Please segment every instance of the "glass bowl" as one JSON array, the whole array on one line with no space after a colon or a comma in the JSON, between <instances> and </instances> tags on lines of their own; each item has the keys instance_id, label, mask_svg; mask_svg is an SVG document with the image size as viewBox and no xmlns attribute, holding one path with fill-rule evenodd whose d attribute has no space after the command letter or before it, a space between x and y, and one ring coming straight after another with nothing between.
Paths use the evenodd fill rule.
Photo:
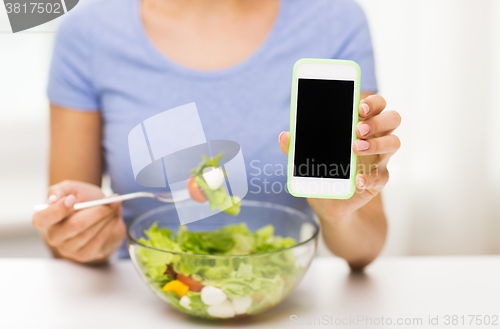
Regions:
<instances>
[{"instance_id":1,"label":"glass bowl","mask_svg":"<svg viewBox=\"0 0 500 329\"><path fill-rule=\"evenodd\" d=\"M205 219L185 225L191 232L211 231L233 224L245 223L252 232L270 224L274 226L274 236L292 237L298 243L291 247L272 251L241 255L202 255L174 252L154 248L140 242L141 238L149 239L144 232L155 223L161 228L167 228L177 234L180 226L176 208L172 205L158 207L139 216L128 225L127 232L129 253L135 267L144 281L157 296L172 307L182 312L193 316L205 318L232 318L258 314L275 306L285 299L295 288L307 270L316 251L319 228L313 218L301 212L288 207L269 203L253 201L241 201L241 213L235 217L222 212ZM190 201L177 204L177 207L184 207L183 211L200 211L200 204ZM179 278L186 286L181 284L166 291L162 289L175 278Z\"/></svg>"}]
</instances>

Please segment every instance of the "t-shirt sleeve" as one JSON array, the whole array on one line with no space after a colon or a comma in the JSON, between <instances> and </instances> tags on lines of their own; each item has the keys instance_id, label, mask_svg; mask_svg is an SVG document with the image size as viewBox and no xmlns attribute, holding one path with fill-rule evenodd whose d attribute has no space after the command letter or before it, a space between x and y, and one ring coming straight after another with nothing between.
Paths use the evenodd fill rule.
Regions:
<instances>
[{"instance_id":1,"label":"t-shirt sleeve","mask_svg":"<svg viewBox=\"0 0 500 329\"><path fill-rule=\"evenodd\" d=\"M338 0L331 3L337 7L332 10L334 14L332 18L332 22L335 26L333 39L335 44L334 59L342 59L355 61L361 67L361 81L360 88L362 92L377 92L378 88L375 71L374 53L372 43L369 27L365 14L359 4L352 0Z\"/></svg>"},{"instance_id":2,"label":"t-shirt sleeve","mask_svg":"<svg viewBox=\"0 0 500 329\"><path fill-rule=\"evenodd\" d=\"M48 91L48 97L51 103L60 106L82 111L99 111L98 96L93 81L93 48L91 32L92 28L91 23L92 19L88 14L88 10L79 11L79 8L75 8L72 12L68 13L61 24L56 35L55 42L49 74Z\"/></svg>"}]
</instances>

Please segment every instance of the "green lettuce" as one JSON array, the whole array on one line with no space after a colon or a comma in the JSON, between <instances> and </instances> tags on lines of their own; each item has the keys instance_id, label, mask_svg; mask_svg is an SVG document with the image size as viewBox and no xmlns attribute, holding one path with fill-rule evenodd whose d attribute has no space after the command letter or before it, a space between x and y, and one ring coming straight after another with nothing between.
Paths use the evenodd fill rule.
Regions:
<instances>
[{"instance_id":1,"label":"green lettuce","mask_svg":"<svg viewBox=\"0 0 500 329\"><path fill-rule=\"evenodd\" d=\"M171 280L171 277L165 273L166 265L174 262L180 257L173 254L158 251L147 248L140 248L138 251L138 259L142 266L147 270L145 274L153 281L161 283ZM172 239L173 232L166 228L159 228L155 222L150 228L144 232L149 239L141 238L137 241L144 245L163 250L167 250L175 252L182 252L182 250L178 244Z\"/></svg>"}]
</instances>

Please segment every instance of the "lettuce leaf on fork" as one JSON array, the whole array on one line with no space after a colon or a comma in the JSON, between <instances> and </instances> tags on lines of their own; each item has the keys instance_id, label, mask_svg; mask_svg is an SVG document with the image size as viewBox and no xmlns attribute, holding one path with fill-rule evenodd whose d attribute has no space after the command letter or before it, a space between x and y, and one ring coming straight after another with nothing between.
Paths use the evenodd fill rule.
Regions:
<instances>
[{"instance_id":1,"label":"lettuce leaf on fork","mask_svg":"<svg viewBox=\"0 0 500 329\"><path fill-rule=\"evenodd\" d=\"M217 208L231 215L235 216L239 214L240 210L240 199L237 197L232 197L228 195L223 185L215 190L210 189L203 176L203 170L208 167L219 168L219 163L224 154L222 151L218 156L212 158L202 155L202 162L194 169L190 172L195 176L195 183L201 188L207 199L212 210Z\"/></svg>"}]
</instances>

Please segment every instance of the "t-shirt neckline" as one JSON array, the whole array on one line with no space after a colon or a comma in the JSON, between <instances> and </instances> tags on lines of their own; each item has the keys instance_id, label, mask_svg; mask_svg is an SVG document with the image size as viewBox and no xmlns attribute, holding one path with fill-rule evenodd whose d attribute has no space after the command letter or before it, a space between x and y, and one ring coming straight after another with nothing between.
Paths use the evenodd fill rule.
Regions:
<instances>
[{"instance_id":1,"label":"t-shirt neckline","mask_svg":"<svg viewBox=\"0 0 500 329\"><path fill-rule=\"evenodd\" d=\"M132 19L136 33L141 44L149 56L162 66L181 75L207 79L225 77L235 74L251 65L265 55L267 50L277 37L284 19L285 12L284 5L286 1L280 0L278 12L272 27L263 41L254 52L241 61L229 67L223 69L210 71L197 70L181 65L164 55L152 42L146 32L142 22L140 7L142 0L132 0Z\"/></svg>"}]
</instances>

